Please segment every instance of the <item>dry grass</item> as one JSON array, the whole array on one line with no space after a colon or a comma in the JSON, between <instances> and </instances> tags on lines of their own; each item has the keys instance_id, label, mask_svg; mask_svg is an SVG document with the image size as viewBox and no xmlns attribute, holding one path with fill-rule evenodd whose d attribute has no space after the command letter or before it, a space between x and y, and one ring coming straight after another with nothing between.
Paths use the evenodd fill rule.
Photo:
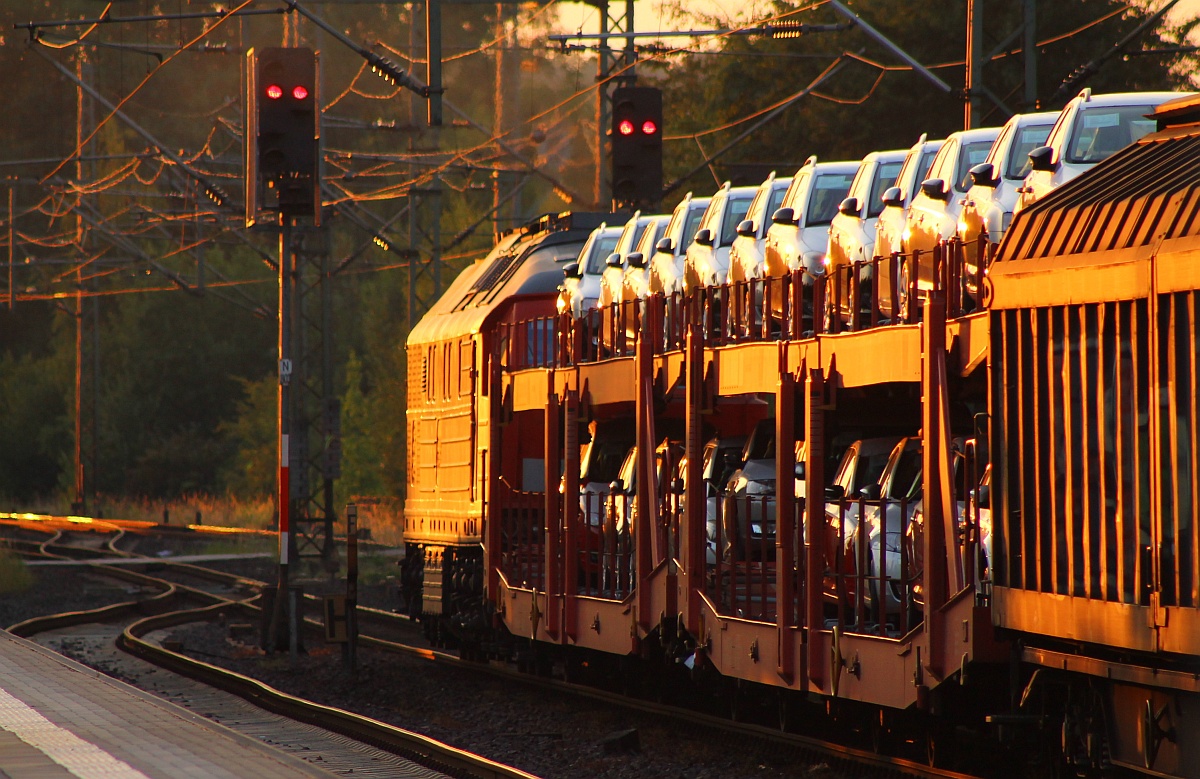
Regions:
<instances>
[{"instance_id":1,"label":"dry grass","mask_svg":"<svg viewBox=\"0 0 1200 779\"><path fill-rule=\"evenodd\" d=\"M106 518L162 522L181 525L196 524L264 530L273 530L276 524L274 502L270 495L255 500L229 496L192 495L178 500L167 502L142 498L124 498L112 496L101 496L88 508L89 515ZM359 527L368 531L373 542L400 547L403 543L403 520L402 501L398 499L355 496L335 507L338 517L336 532L340 535L345 532L345 508L347 503L354 502L358 508ZM40 502L36 505L11 509L60 516L70 514L70 498L60 497Z\"/></svg>"}]
</instances>

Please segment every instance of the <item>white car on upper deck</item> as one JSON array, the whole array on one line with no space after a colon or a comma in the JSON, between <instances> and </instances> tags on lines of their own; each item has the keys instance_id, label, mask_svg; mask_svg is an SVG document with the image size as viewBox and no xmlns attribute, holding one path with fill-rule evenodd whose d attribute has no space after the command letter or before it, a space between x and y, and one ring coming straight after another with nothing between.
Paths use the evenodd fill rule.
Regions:
<instances>
[{"instance_id":1,"label":"white car on upper deck","mask_svg":"<svg viewBox=\"0 0 1200 779\"><path fill-rule=\"evenodd\" d=\"M1032 168L1026 177L1014 208L1015 213L1037 201L1053 190L1156 129L1156 121L1148 116L1163 102L1191 93L1159 92L1135 92L1094 95L1090 88L1085 88L1062 109L1045 144L1028 153Z\"/></svg>"},{"instance_id":2,"label":"white car on upper deck","mask_svg":"<svg viewBox=\"0 0 1200 779\"><path fill-rule=\"evenodd\" d=\"M745 217L758 187L733 187L727 180L712 197L691 243L687 248L684 264L683 288L686 295L699 288L724 284L728 277L730 249L736 236L736 227Z\"/></svg>"},{"instance_id":3,"label":"white car on upper deck","mask_svg":"<svg viewBox=\"0 0 1200 779\"><path fill-rule=\"evenodd\" d=\"M675 207L663 235L654 246L653 256L648 258L648 281L650 293L661 293L669 296L683 291L684 262L686 250L699 228L700 222L710 201L708 197L695 198L690 191Z\"/></svg>"},{"instance_id":4,"label":"white car on upper deck","mask_svg":"<svg viewBox=\"0 0 1200 779\"><path fill-rule=\"evenodd\" d=\"M779 208L774 213L764 241L764 276L782 277L797 269L808 270L807 279L824 272L824 262L828 245L829 227L840 203L846 197L853 179L860 165L858 161L819 162L811 155L793 177Z\"/></svg>"},{"instance_id":5,"label":"white car on upper deck","mask_svg":"<svg viewBox=\"0 0 1200 779\"><path fill-rule=\"evenodd\" d=\"M592 231L580 252L576 261L564 267L564 279L559 288L557 310L561 313L569 311L574 318L581 318L587 311L596 307L600 292L600 282L608 256L612 253L622 232L622 227L602 224Z\"/></svg>"}]
</instances>

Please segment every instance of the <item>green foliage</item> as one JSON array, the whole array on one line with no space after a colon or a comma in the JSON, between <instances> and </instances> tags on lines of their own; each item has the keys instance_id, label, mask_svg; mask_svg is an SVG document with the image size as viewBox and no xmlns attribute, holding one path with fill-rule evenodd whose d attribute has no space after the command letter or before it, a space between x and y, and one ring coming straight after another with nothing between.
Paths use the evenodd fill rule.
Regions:
<instances>
[{"instance_id":1,"label":"green foliage","mask_svg":"<svg viewBox=\"0 0 1200 779\"><path fill-rule=\"evenodd\" d=\"M948 95L911 69L881 70L904 64L858 29L806 35L798 39L768 40L756 35L723 37L717 49L696 54L678 63L663 82L669 136L690 136L666 147L668 182L704 161L700 146L712 153L749 128L753 122L737 122L755 111L763 111L806 88L841 56L850 55L832 77L745 139L714 164L718 176L743 184L758 184L772 168L788 176L812 153L824 160L857 159L874 150L909 148L922 132L940 138L964 125L965 3L914 3L909 0L862 0L849 4L856 13L954 89ZM983 51L996 54L984 67L983 82L1013 112L1060 108L1079 88L1055 97L1059 85L1076 69L1102 55L1143 20L1149 12L1117 0L1080 0L1038 3L1037 40L1046 42L1037 51L1037 106L1024 104L1024 65L1019 34L1006 41L1021 25L1022 4L996 0L980 3L984 21ZM1177 54L1108 59L1083 85L1104 92L1186 88L1196 55ZM828 9L795 13L809 4L774 2L771 16L817 24L845 21ZM1155 48L1173 43L1187 28L1146 34L1134 48ZM1001 125L1009 115L991 100L984 100L983 125ZM713 174L706 170L692 176L680 190L712 191Z\"/></svg>"},{"instance_id":2,"label":"green foliage","mask_svg":"<svg viewBox=\"0 0 1200 779\"><path fill-rule=\"evenodd\" d=\"M349 500L356 496L377 496L385 494L383 467L379 437L373 434L373 421L378 413L379 398L374 395L368 395L362 360L352 351L346 365L345 387L341 407L342 415L341 426L343 439L342 454L342 474L339 483L340 492Z\"/></svg>"},{"instance_id":3,"label":"green foliage","mask_svg":"<svg viewBox=\"0 0 1200 779\"><path fill-rule=\"evenodd\" d=\"M278 382L273 374L255 381L241 380L242 398L237 402L234 414L228 420L218 424L218 432L234 452L224 469L220 481L224 488L233 494L249 498L273 493L277 479Z\"/></svg>"},{"instance_id":4,"label":"green foliage","mask_svg":"<svg viewBox=\"0 0 1200 779\"><path fill-rule=\"evenodd\" d=\"M73 382L68 354L45 352L39 357L29 353L19 354L7 350L0 355L0 440L6 443L0 447L0 493L23 502L58 487L61 460L74 441L67 393ZM56 339L48 334L41 338L40 351L53 344Z\"/></svg>"},{"instance_id":5,"label":"green foliage","mask_svg":"<svg viewBox=\"0 0 1200 779\"><path fill-rule=\"evenodd\" d=\"M33 583L33 577L28 568L20 558L8 549L0 548L0 594L15 594L29 589Z\"/></svg>"},{"instance_id":6,"label":"green foliage","mask_svg":"<svg viewBox=\"0 0 1200 779\"><path fill-rule=\"evenodd\" d=\"M0 70L9 75L11 109L0 118L7 168L15 177L17 292L30 297L0 315L0 495L25 504L74 486L75 284L97 295L84 301L84 456L88 483L112 501L144 495L149 516L206 492L269 505L276 478L276 272L263 262L278 255L277 237L268 230L242 231L239 214L213 207L197 185L124 121L84 101L85 123L103 122L77 165L78 93L70 80L43 55L77 73L188 164L239 197L241 186L242 67L246 48L280 45L284 14L222 20L179 20L95 28L84 46L34 49L24 30L0 30ZM556 29L552 8L447 4L443 9L447 126L435 133L424 126L425 100L374 77L358 56L294 13L285 18L300 40L321 50L327 201L337 201L326 219L332 261L334 382L342 398L342 476L336 486L339 503L352 496L399 497L405 483L406 353L410 301L429 302L435 286L427 261L437 234L445 246L441 286L491 246L494 226L509 227L535 214L585 206L594 186L595 57L546 49L543 35ZM857 29L787 40L731 35L695 54L646 58L638 66L639 80L664 87L668 136L666 181L673 181L751 126L744 117L793 96L846 51L857 55L817 90L738 143L714 164L716 176L757 184L772 167L787 176L811 153L825 159L857 159L870 150L909 147L921 132L942 136L962 125L963 105L909 70L879 70L899 62ZM1044 102L1074 69L1101 54L1145 17L1146 10L1113 0L1040 0L1038 94ZM962 87L965 3L847 0L852 9L958 90ZM312 7L336 28L424 78L423 5L327 3ZM1020 2L985 0L985 49L999 52L985 68L985 82L1014 110L1021 110L1023 60L1005 40L1019 22ZM1175 87L1195 70L1193 54L1110 59L1088 83L1098 91ZM95 0L0 0L0 18L65 19L99 15ZM746 6L746 22L800 11L799 2ZM698 20L681 1L677 19L660 18L661 27L727 26L724 19ZM494 180L511 190L531 166L537 170L491 219ZM1144 38L1143 47L1181 40L1196 22ZM432 224L432 198L407 196L435 184L441 188L442 222ZM706 168L676 191L712 192L714 175ZM817 24L841 21L825 5L793 16ZM65 44L87 28L67 27L45 30L46 41ZM431 160L452 149L466 165L434 170ZM384 225L394 250L376 248L370 232ZM220 3L191 0L183 11L215 9ZM1004 117L990 106L984 122L998 125ZM169 2L142 11L179 13ZM203 34L203 46L178 49ZM503 138L505 150L490 144L492 133Z\"/></svg>"}]
</instances>

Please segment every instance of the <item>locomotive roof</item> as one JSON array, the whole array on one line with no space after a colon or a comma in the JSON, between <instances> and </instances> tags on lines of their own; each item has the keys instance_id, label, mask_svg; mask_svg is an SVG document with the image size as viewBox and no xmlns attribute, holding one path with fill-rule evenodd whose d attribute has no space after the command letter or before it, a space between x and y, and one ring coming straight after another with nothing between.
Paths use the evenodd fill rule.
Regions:
<instances>
[{"instance_id":1,"label":"locomotive roof","mask_svg":"<svg viewBox=\"0 0 1200 779\"><path fill-rule=\"evenodd\" d=\"M440 298L413 328L407 340L408 345L437 342L451 337L479 332L488 317L514 296L553 292L562 280L562 268L565 262L575 258L581 245L591 230L602 222L605 214L577 213L541 217L520 228L505 233L487 256L463 270ZM553 247L563 247L556 253Z\"/></svg>"},{"instance_id":2,"label":"locomotive roof","mask_svg":"<svg viewBox=\"0 0 1200 779\"><path fill-rule=\"evenodd\" d=\"M1159 131L1151 133L1049 194L1015 216L988 276L999 278L1057 266L1124 262L1123 252L1154 253L1146 248L1163 241L1200 235L1200 123L1200 96L1193 95L1166 102L1149 116L1158 121ZM1094 257L1084 263L1084 253Z\"/></svg>"}]
</instances>

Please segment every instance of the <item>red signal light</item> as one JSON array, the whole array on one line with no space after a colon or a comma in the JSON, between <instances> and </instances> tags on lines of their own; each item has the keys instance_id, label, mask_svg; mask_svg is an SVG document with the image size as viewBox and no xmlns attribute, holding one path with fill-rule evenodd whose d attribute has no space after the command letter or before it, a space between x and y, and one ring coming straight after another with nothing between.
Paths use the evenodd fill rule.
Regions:
<instances>
[{"instance_id":1,"label":"red signal light","mask_svg":"<svg viewBox=\"0 0 1200 779\"><path fill-rule=\"evenodd\" d=\"M626 119L620 121L618 124L618 131L621 135L626 136L632 135L634 131L634 125L632 121Z\"/></svg>"},{"instance_id":2,"label":"red signal light","mask_svg":"<svg viewBox=\"0 0 1200 779\"><path fill-rule=\"evenodd\" d=\"M267 97L273 100L280 99L283 95L283 89L278 85L272 84L267 87L265 92Z\"/></svg>"},{"instance_id":3,"label":"red signal light","mask_svg":"<svg viewBox=\"0 0 1200 779\"><path fill-rule=\"evenodd\" d=\"M309 93L306 87L297 84L292 91L292 96L298 100L302 100L308 97Z\"/></svg>"},{"instance_id":4,"label":"red signal light","mask_svg":"<svg viewBox=\"0 0 1200 779\"><path fill-rule=\"evenodd\" d=\"M642 124L641 129L644 135L654 135L658 130L658 125L652 120L645 120Z\"/></svg>"}]
</instances>

